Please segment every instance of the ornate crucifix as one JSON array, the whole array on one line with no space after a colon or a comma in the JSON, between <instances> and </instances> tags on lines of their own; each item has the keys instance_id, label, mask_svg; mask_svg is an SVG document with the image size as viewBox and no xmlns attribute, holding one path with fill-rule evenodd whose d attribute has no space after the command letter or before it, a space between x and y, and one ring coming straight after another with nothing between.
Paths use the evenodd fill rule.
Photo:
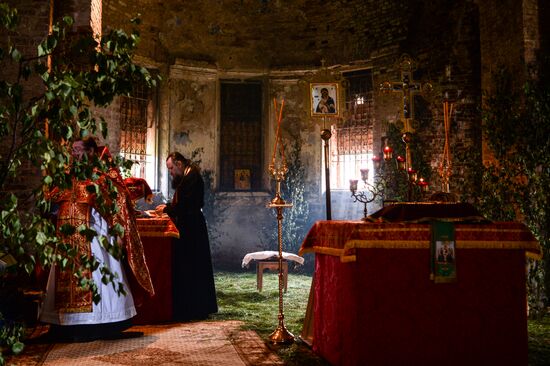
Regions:
<instances>
[{"instance_id":1,"label":"ornate crucifix","mask_svg":"<svg viewBox=\"0 0 550 366\"><path fill-rule=\"evenodd\" d=\"M405 165L407 170L412 168L412 159L409 144L413 130L411 124L411 120L414 119L414 96L425 91L428 92L432 89L431 84L428 83L423 86L418 82L413 79L413 71L416 69L414 63L411 57L407 55L403 55L400 60L399 64L399 68L401 72L401 80L397 81L387 81L380 84L380 90L384 93L390 93L397 92L402 95L402 115L404 120L403 139L406 145L406 160Z\"/></svg>"},{"instance_id":2,"label":"ornate crucifix","mask_svg":"<svg viewBox=\"0 0 550 366\"><path fill-rule=\"evenodd\" d=\"M401 57L399 65L401 72L401 80L397 81L389 81L383 82L380 86L380 90L385 93L397 92L402 94L402 113L404 120L404 133L413 132L410 120L414 119L414 97L415 95L423 92L423 89L431 89L431 85L427 83L424 87L418 82L413 79L413 72L415 69L413 60L407 55Z\"/></svg>"}]
</instances>

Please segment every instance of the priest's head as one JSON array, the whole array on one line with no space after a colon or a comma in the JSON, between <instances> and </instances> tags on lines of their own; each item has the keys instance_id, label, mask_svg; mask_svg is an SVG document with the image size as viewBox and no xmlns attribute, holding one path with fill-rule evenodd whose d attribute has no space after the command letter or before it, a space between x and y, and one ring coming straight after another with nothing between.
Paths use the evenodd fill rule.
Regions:
<instances>
[{"instance_id":1,"label":"priest's head","mask_svg":"<svg viewBox=\"0 0 550 366\"><path fill-rule=\"evenodd\" d=\"M172 178L172 187L175 188L177 187L183 178L185 169L188 165L189 161L179 152L172 152L167 156L166 164L168 171Z\"/></svg>"},{"instance_id":2,"label":"priest's head","mask_svg":"<svg viewBox=\"0 0 550 366\"><path fill-rule=\"evenodd\" d=\"M77 160L90 159L97 152L98 148L97 144L94 138L89 137L83 139L74 141L72 147L72 154L73 158Z\"/></svg>"}]
</instances>

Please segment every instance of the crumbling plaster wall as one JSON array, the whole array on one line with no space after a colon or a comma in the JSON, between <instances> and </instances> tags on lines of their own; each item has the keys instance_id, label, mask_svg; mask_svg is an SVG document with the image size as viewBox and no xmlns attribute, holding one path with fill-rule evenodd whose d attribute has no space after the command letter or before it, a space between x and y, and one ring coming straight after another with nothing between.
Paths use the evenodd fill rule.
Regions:
<instances>
[{"instance_id":1,"label":"crumbling plaster wall","mask_svg":"<svg viewBox=\"0 0 550 366\"><path fill-rule=\"evenodd\" d=\"M211 187L207 188L207 200L213 206L205 208L211 237L215 266L229 268L238 266L243 256L248 252L268 249L277 250L276 243L271 238L270 228L275 221L272 211L265 206L273 197L273 186L267 168L271 161L275 138L276 120L272 98L277 98L279 104L285 99L282 142L287 150L291 138L299 136L303 141L303 159L308 168L307 181L309 199L313 201L314 210L322 208L319 202L319 181L316 170L320 165L320 143L318 126L307 119L307 85L298 83L299 79L295 76L273 76L263 72L239 71L225 72L214 68L193 66L181 59L171 69L169 79L164 82L161 93L165 100L161 105L161 112L160 141L161 161L165 160L169 152L178 151L200 163L201 169L212 177ZM265 169L262 181L262 190L255 192L220 192L218 188L217 175L219 171L220 158L218 149L220 137L219 116L219 93L220 81L229 79L251 79L262 80L263 85L263 158ZM170 178L163 172L160 185L164 196L171 197Z\"/></svg>"},{"instance_id":2,"label":"crumbling plaster wall","mask_svg":"<svg viewBox=\"0 0 550 366\"><path fill-rule=\"evenodd\" d=\"M164 162L168 151L180 149L187 155L200 148L203 169L212 171L214 188L219 161L217 148L219 131L218 91L220 78L258 77L264 80L265 150L265 191L245 194L215 193L217 218L213 223L214 263L229 262L235 264L242 253L271 245L260 231L272 218L264 204L273 195L267 167L274 136L274 117L270 99L276 96L286 100L283 124L283 138L286 144L299 137L302 141L302 159L307 168L307 192L311 205L311 219L324 218L324 200L322 182L320 124L309 118L303 90L309 74L321 70L322 59L331 70L342 71L367 67L372 69L374 88L382 82L400 78L395 63L404 52L414 56L419 66L414 78L422 82L431 81L436 87L444 81L446 66L451 65L453 82L461 92L452 121L451 149L454 154L480 150L481 91L490 87L491 70L499 64L505 64L522 76L526 64L538 50L538 40L548 50L548 5L542 0L503 1L469 0L404 1L396 0L336 0L323 4L322 12L318 3L304 0L288 1L272 0L268 1L140 0L103 0L103 30L122 27L129 30L129 19L141 12L141 42L135 59L140 64L157 70L163 78L158 95L159 187L167 193L169 188ZM17 46L25 55L34 56L38 42L46 36L48 28L49 2L30 0L8 1L20 9L21 24L16 34L9 34ZM423 102L426 107L420 121L427 154L435 169L441 159L443 136L441 99L434 98ZM399 120L400 96L375 94L374 148L380 150L380 138L385 132L385 123ZM333 192L333 218L357 218L360 205L352 203L349 208L337 206L350 201L348 192ZM103 112L109 123L110 134L107 143L116 151L119 142L118 103ZM89 1L55 1L77 18L86 15ZM40 178L34 170L22 174L22 186ZM15 75L14 69L4 68L0 71L5 79L12 80ZM463 167L455 166L457 179L463 174ZM436 176L433 187L438 189Z\"/></svg>"},{"instance_id":3,"label":"crumbling plaster wall","mask_svg":"<svg viewBox=\"0 0 550 366\"><path fill-rule=\"evenodd\" d=\"M200 150L201 168L212 172L214 195L214 215L209 222L212 239L215 265L234 266L245 253L262 249L275 249L265 229L274 218L264 206L272 196L273 185L267 173L276 128L272 98L285 99L282 135L285 147L298 137L302 142L301 156L306 168L306 192L310 206L310 220L325 219L325 203L322 160L321 122L309 117L308 84L312 76L326 71L321 65L321 58L334 74L364 68L372 69L374 88L383 82L398 80L400 76L397 62L404 53L410 54L419 64L414 78L421 83L431 82L437 86L443 81L446 66L451 65L454 78L463 92L461 104L456 110L452 145L464 151L479 144L479 114L474 111L479 100L479 54L476 7L470 0L451 5L443 1L428 3L419 1L405 4L398 2L335 1L327 5L333 10L323 16L299 1L283 5L279 2L269 2L265 8L258 2L219 2L212 4L191 1L183 3L169 2L162 5L163 21L155 26L158 31L158 41L169 55L170 69L161 86L160 151L159 163L163 164L168 151L178 150L187 155ZM226 193L217 191L217 175L219 167L219 79L241 79L254 78L263 80L264 92L264 191L250 193ZM419 123L426 142L426 153L435 169L441 159L444 135L441 111L440 96L419 101L427 107ZM401 118L399 94L383 95L375 90L374 149L379 152L387 123L395 123ZM362 205L353 202L347 190L332 190L332 219L359 219L362 215ZM170 191L166 171L161 169L160 188L169 197ZM431 177L434 189L438 189L437 177Z\"/></svg>"}]
</instances>

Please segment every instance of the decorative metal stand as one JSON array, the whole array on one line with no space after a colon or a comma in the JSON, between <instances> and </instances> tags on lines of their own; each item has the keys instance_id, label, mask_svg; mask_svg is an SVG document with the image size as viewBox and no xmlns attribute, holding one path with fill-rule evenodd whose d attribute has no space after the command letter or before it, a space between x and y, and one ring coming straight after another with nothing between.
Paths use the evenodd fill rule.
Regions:
<instances>
[{"instance_id":1,"label":"decorative metal stand","mask_svg":"<svg viewBox=\"0 0 550 366\"><path fill-rule=\"evenodd\" d=\"M281 182L283 182L288 171L285 159L283 146L280 142L281 138L281 129L282 113L284 105L284 98L282 101L280 109L278 111L276 98L274 101L274 111L278 115L277 128L272 161L269 167L269 173L276 181L276 189L275 196L266 207L276 209L277 213L278 233L278 263L279 297L279 305L278 326L275 330L269 337L269 341L274 344L290 344L294 342L294 335L287 330L284 324L283 301L283 288L284 286L282 244L282 231L283 209L292 207L292 203L286 203L281 196ZM279 166L275 165L278 147L282 161Z\"/></svg>"},{"instance_id":2,"label":"decorative metal stand","mask_svg":"<svg viewBox=\"0 0 550 366\"><path fill-rule=\"evenodd\" d=\"M279 304L278 325L274 332L269 337L270 342L274 344L292 344L294 341L294 335L287 330L284 323L283 300L283 293L284 283L282 265L283 258L282 251L282 231L283 209L292 207L292 203L286 203L284 199L281 196L281 183L285 178L288 169L285 163L283 161L281 168L276 168L272 163L269 168L270 173L276 181L276 191L275 196L266 207L276 209L277 213L278 233L278 266L279 272L278 276L279 284Z\"/></svg>"},{"instance_id":3,"label":"decorative metal stand","mask_svg":"<svg viewBox=\"0 0 550 366\"><path fill-rule=\"evenodd\" d=\"M385 198L384 186L391 181L389 180L403 177L404 181L407 185L407 202L413 202L413 188L418 187L422 196L429 190L429 183L422 177L418 178L416 170L412 168L409 144L411 141L411 133L405 132L402 137L402 140L405 144L405 149L407 158L398 155L395 159L395 163L397 164L397 177L391 177L391 173L388 171L389 165L393 160L393 149L388 145L386 140L383 150L383 159L375 155L372 160L375 172L375 179L377 191L381 197Z\"/></svg>"}]
</instances>

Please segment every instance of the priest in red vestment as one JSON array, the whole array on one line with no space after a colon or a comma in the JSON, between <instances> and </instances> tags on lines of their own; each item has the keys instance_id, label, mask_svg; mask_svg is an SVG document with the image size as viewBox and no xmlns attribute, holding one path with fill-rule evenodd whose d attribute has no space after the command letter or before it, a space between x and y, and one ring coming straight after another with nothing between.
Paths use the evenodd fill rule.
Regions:
<instances>
[{"instance_id":1,"label":"priest in red vestment","mask_svg":"<svg viewBox=\"0 0 550 366\"><path fill-rule=\"evenodd\" d=\"M97 172L100 178L95 181L73 179L72 187L63 191L54 189L51 193L51 199L59 206L56 224L59 236L64 242L77 251L75 261L78 266L80 256L92 257L100 263L97 269L83 269L82 277L93 281L101 298L99 302L94 301L92 289L88 286L82 287L73 270L63 270L57 265L52 267L49 275L46 295L41 311L40 318L43 322L50 323L50 336L57 341L89 341L97 339L118 337L123 330L131 326L131 318L136 315L136 308L129 284L130 277L142 288L137 290L153 295L154 291L149 272L145 260L143 248L137 229L130 196L117 169L111 168L107 173ZM97 145L93 139L75 141L73 145L73 159L91 159L97 151ZM120 260L109 252L115 243L110 231L117 224L124 229L124 234L118 237L118 244L122 248L124 260ZM98 234L91 241L77 230L70 234L63 230L65 224L77 228L83 224ZM106 266L116 276L114 281L123 284L125 294L118 291L115 283L102 283L102 269ZM114 214L108 214L103 204L114 204L118 207ZM114 185L118 192L116 196L110 196L108 187ZM99 186L99 194L90 187Z\"/></svg>"}]
</instances>

